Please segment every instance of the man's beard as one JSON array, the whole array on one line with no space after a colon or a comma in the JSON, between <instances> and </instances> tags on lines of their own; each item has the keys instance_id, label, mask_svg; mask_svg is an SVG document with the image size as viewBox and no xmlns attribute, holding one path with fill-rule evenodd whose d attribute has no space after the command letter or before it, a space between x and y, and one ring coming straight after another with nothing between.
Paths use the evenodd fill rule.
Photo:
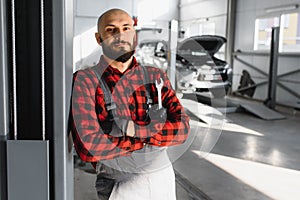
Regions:
<instances>
[{"instance_id":1,"label":"man's beard","mask_svg":"<svg viewBox=\"0 0 300 200\"><path fill-rule=\"evenodd\" d=\"M132 56L135 52L133 48L132 49L132 45L128 42L120 41L127 44L130 46L130 50L128 51L122 48L118 51L114 50L111 46L108 45L103 42L102 41L102 46L103 54L109 58L116 61L124 63L128 61ZM115 42L111 44L114 45Z\"/></svg>"}]
</instances>

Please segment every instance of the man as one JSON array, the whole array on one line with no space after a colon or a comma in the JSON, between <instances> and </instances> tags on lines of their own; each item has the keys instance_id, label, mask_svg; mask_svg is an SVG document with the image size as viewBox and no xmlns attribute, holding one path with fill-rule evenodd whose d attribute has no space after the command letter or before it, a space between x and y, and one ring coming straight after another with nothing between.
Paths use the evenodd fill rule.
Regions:
<instances>
[{"instance_id":1,"label":"man","mask_svg":"<svg viewBox=\"0 0 300 200\"><path fill-rule=\"evenodd\" d=\"M185 113L165 73L156 68L150 67L144 68L138 65L133 55L135 51L136 35L132 19L125 11L118 9L110 9L98 18L98 31L95 35L98 44L102 47L103 53L98 64L94 67L79 71L74 74L72 100L72 134L76 151L83 161L92 163L96 167L98 175L96 183L99 199L176 199L174 174L172 166L168 158L165 147L182 144L187 138L189 131L189 118ZM161 90L158 85L162 86Z\"/></svg>"}]
</instances>

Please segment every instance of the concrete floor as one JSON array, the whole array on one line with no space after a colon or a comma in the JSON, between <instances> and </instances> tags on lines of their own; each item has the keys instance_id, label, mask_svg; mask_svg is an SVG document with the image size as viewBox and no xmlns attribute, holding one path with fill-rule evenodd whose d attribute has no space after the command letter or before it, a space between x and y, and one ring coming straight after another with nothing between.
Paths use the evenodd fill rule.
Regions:
<instances>
[{"instance_id":1,"label":"concrete floor","mask_svg":"<svg viewBox=\"0 0 300 200\"><path fill-rule=\"evenodd\" d=\"M283 200L300 200L300 112L289 108L276 106L276 110L287 118L280 120L275 120L269 121L263 120L247 112L241 112L227 113L222 123L217 125L200 122L195 116L191 116L192 133L188 142L191 144L181 157L174 162L174 168L181 176L185 178L196 188L206 195L207 199L220 200L268 200L272 199ZM78 169L75 169L75 200L95 200L96 198L94 186L95 176ZM193 199L186 190L177 183L177 200Z\"/></svg>"}]
</instances>

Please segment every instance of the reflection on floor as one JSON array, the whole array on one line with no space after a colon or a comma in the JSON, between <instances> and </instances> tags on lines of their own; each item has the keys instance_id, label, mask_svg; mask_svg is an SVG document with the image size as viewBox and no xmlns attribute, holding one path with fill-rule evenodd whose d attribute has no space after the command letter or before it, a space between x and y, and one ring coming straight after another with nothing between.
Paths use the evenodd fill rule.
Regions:
<instances>
[{"instance_id":1,"label":"reflection on floor","mask_svg":"<svg viewBox=\"0 0 300 200\"><path fill-rule=\"evenodd\" d=\"M211 151L202 151L202 146L211 142L213 135L208 135L206 129L214 129L215 127L199 122L197 118L192 117L193 121L194 129L198 129L197 136L188 151L179 159L174 164L175 169L195 185L211 199L234 200L270 199L287 200L300 199L300 158L300 131L300 116L291 109L287 108L278 108L279 112L286 116L286 119L270 121L263 120L245 112L230 113L226 115L226 119L231 123L224 121L222 128L222 132L219 136L218 140Z\"/></svg>"},{"instance_id":2,"label":"reflection on floor","mask_svg":"<svg viewBox=\"0 0 300 200\"><path fill-rule=\"evenodd\" d=\"M248 185L260 192L274 199L299 199L300 195L300 171L279 167L274 166L246 160L240 159L214 154L210 154L204 159L206 160ZM195 151L193 152L199 155L199 152Z\"/></svg>"}]
</instances>

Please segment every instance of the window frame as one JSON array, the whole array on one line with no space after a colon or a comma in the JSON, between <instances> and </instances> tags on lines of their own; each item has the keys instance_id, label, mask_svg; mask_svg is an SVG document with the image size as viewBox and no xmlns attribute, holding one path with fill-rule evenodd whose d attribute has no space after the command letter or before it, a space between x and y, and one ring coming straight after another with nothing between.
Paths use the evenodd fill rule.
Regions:
<instances>
[{"instance_id":1,"label":"window frame","mask_svg":"<svg viewBox=\"0 0 300 200\"><path fill-rule=\"evenodd\" d=\"M284 16L284 15L297 14L298 14L298 19L300 19L299 14L300 16L300 11L293 11L289 12L275 13L271 15L260 16L255 19L255 23L254 38L253 50L256 52L265 52L270 51L271 45L268 45L267 48L263 49L259 48L258 39L259 29L257 20L264 19L278 18L278 27L280 28L279 47L279 53L300 53L300 47L299 45L299 50L288 50L284 49L283 43L284 41L284 29L285 21L283 20ZM299 21L297 25L297 26L300 25ZM298 26L297 29L299 29ZM297 34L296 37L297 39Z\"/></svg>"}]
</instances>

